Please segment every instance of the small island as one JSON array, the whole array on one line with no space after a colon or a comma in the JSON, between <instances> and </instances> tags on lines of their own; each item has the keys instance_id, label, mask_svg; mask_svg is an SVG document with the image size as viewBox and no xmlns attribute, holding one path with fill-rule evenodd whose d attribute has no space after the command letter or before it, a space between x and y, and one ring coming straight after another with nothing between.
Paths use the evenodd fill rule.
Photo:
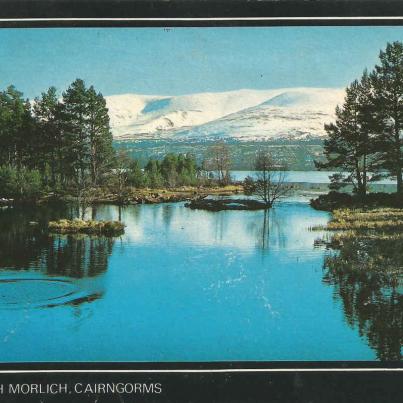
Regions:
<instances>
[{"instance_id":1,"label":"small island","mask_svg":"<svg viewBox=\"0 0 403 403\"><path fill-rule=\"evenodd\" d=\"M190 202L185 204L185 207L188 207L192 209L198 209L210 211L235 210L264 210L269 207L264 203L259 201L247 199L195 199Z\"/></svg>"},{"instance_id":2,"label":"small island","mask_svg":"<svg viewBox=\"0 0 403 403\"><path fill-rule=\"evenodd\" d=\"M62 219L57 221L50 221L48 224L48 229L50 233L67 234L84 234L93 235L114 236L118 236L123 234L125 225L118 221L102 221L86 220L76 219L72 220Z\"/></svg>"}]
</instances>

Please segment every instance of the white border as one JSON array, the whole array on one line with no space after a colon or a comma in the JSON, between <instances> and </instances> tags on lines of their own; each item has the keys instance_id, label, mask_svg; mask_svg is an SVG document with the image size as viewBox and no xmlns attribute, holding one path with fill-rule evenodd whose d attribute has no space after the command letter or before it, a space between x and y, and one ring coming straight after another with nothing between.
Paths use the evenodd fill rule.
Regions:
<instances>
[{"instance_id":1,"label":"white border","mask_svg":"<svg viewBox=\"0 0 403 403\"><path fill-rule=\"evenodd\" d=\"M379 21L384 20L399 21L403 21L403 16L363 16L345 17L325 16L323 17L223 17L201 18L104 18L0 18L0 22L45 22L49 21L62 22L93 22L97 21L104 22L161 22L165 21L182 22L197 22L220 21L226 22L251 21L314 21ZM132 369L124 369L120 370L110 369L100 369L98 370L90 369L42 370L0 370L0 374L45 373L236 373L243 372L247 373L254 372L258 373L273 372L403 372L403 367L395 368L244 368L236 369L232 368L214 369ZM133 362L134 366L140 362ZM96 365L96 362L92 362L91 365ZM37 365L46 364L38 362ZM76 29L82 27L70 27ZM153 364L151 361L146 364ZM276 361L276 363L281 363L281 361ZM112 363L119 364L117 361ZM1 363L2 364L6 365L9 363ZM11 363L17 365L20 363Z\"/></svg>"},{"instance_id":2,"label":"white border","mask_svg":"<svg viewBox=\"0 0 403 403\"><path fill-rule=\"evenodd\" d=\"M107 22L109 21L114 22L124 21L131 22L146 22L181 21L197 22L220 21L232 21L236 22L241 21L263 21L261 22L270 21L336 21L340 20L355 21L363 20L364 21L390 20L399 21L403 20L403 16L365 16L343 17L329 16L317 17L311 16L313 17L228 17L196 18L189 17L181 18L177 17L169 18L1 18L0 22L44 22L48 21L63 22L90 22L94 21Z\"/></svg>"},{"instance_id":3,"label":"white border","mask_svg":"<svg viewBox=\"0 0 403 403\"><path fill-rule=\"evenodd\" d=\"M246 372L244 373L253 372L297 372L403 372L403 368L276 368L247 368L241 369L226 368L222 369L160 369L162 370L154 369L132 370L128 369L116 370L107 369L103 370L92 369L84 370L74 369L58 370L0 370L0 373L12 374L29 373L110 373L223 373Z\"/></svg>"}]
</instances>

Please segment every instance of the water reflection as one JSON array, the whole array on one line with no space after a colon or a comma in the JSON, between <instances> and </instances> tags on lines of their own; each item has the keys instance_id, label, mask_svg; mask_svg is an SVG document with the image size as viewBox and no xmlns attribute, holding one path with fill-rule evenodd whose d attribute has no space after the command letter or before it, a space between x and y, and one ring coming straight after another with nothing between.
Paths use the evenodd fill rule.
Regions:
<instances>
[{"instance_id":1,"label":"water reflection","mask_svg":"<svg viewBox=\"0 0 403 403\"><path fill-rule=\"evenodd\" d=\"M79 236L75 235L73 236L54 236L49 239L49 243L42 257L44 265L42 266L46 268L46 274L51 275L61 275L76 278L93 277L107 271L109 257L111 254L114 242L113 238L105 237L97 237Z\"/></svg>"},{"instance_id":2,"label":"water reflection","mask_svg":"<svg viewBox=\"0 0 403 403\"><path fill-rule=\"evenodd\" d=\"M49 220L58 218L63 216L68 217L70 212L68 208L62 207L49 209L45 208L30 208L14 208L0 209L0 269L28 269L29 267L39 265L42 253L49 243L49 238L47 234L44 230L44 227Z\"/></svg>"},{"instance_id":3,"label":"water reflection","mask_svg":"<svg viewBox=\"0 0 403 403\"><path fill-rule=\"evenodd\" d=\"M339 252L325 258L324 273L324 282L334 286L336 297L342 301L346 320L351 327L358 329L360 336L364 336L370 345L376 352L378 360L402 360L403 330L403 257L402 238L398 237L387 239L353 238L343 239L342 243L332 243L333 248Z\"/></svg>"},{"instance_id":4,"label":"water reflection","mask_svg":"<svg viewBox=\"0 0 403 403\"><path fill-rule=\"evenodd\" d=\"M374 353L364 340L341 319L341 304L333 304L330 287L322 283L322 268L325 249L312 247L318 234L309 230L310 226L326 224L329 214L311 209L308 204L293 200L281 203L270 211L225 211L217 213L191 210L178 203L119 207L103 204L86 211L86 219L115 220L120 217L126 226L124 235L117 239L82 236L49 236L43 229L48 220L62 217L71 218L79 214L74 208L62 207L0 211L0 309L3 321L0 325L0 339L9 344L0 350L0 361L74 360L79 361L183 361L351 359L374 359ZM389 326L389 331L397 330L397 326ZM120 343L109 343L118 337ZM395 314L390 320L398 321Z\"/></svg>"},{"instance_id":5,"label":"water reflection","mask_svg":"<svg viewBox=\"0 0 403 403\"><path fill-rule=\"evenodd\" d=\"M109 258L113 250L114 239L105 237L91 237L84 235L49 235L46 229L47 221L63 217L74 217L76 212L74 207L60 206L49 208L16 208L0 211L0 268L0 278L2 290L0 305L8 307L31 306L51 307L67 304L76 306L84 302L89 302L101 297L104 293L102 281L93 281L92 278L99 276L107 270ZM94 208L91 213L94 217L97 213Z\"/></svg>"},{"instance_id":6,"label":"water reflection","mask_svg":"<svg viewBox=\"0 0 403 403\"><path fill-rule=\"evenodd\" d=\"M255 238L255 247L265 253L267 253L271 247L286 248L286 238L285 229L282 222L281 214L280 212L280 217L275 208L270 210L259 211L254 220L249 223L247 230L253 240Z\"/></svg>"}]
</instances>

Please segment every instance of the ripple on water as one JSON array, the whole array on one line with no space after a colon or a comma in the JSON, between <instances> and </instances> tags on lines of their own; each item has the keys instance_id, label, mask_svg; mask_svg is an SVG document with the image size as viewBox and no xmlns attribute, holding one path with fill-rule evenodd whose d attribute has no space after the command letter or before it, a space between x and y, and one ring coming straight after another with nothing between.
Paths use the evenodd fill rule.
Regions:
<instances>
[{"instance_id":1,"label":"ripple on water","mask_svg":"<svg viewBox=\"0 0 403 403\"><path fill-rule=\"evenodd\" d=\"M22 309L25 308L51 307L68 304L73 304L77 301L81 302L85 300L88 301L94 299L94 296L84 292L79 286L70 280L58 279L26 278L8 278L6 279L0 279L0 308Z\"/></svg>"}]
</instances>

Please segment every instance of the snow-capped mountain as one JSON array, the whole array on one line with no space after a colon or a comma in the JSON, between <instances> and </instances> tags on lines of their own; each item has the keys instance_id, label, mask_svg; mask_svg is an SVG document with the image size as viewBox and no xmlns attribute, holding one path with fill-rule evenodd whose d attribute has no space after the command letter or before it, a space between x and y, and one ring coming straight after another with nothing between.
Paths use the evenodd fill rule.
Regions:
<instances>
[{"instance_id":1,"label":"snow-capped mountain","mask_svg":"<svg viewBox=\"0 0 403 403\"><path fill-rule=\"evenodd\" d=\"M306 88L292 88L290 89L262 90L243 90L220 93L207 93L179 96L158 96L127 94L106 97L114 136L121 139L170 138L178 140L187 139L236 138L241 140L287 138L298 139L325 135L323 125L334 120L335 105L343 103L344 90L336 89Z\"/></svg>"}]
</instances>

